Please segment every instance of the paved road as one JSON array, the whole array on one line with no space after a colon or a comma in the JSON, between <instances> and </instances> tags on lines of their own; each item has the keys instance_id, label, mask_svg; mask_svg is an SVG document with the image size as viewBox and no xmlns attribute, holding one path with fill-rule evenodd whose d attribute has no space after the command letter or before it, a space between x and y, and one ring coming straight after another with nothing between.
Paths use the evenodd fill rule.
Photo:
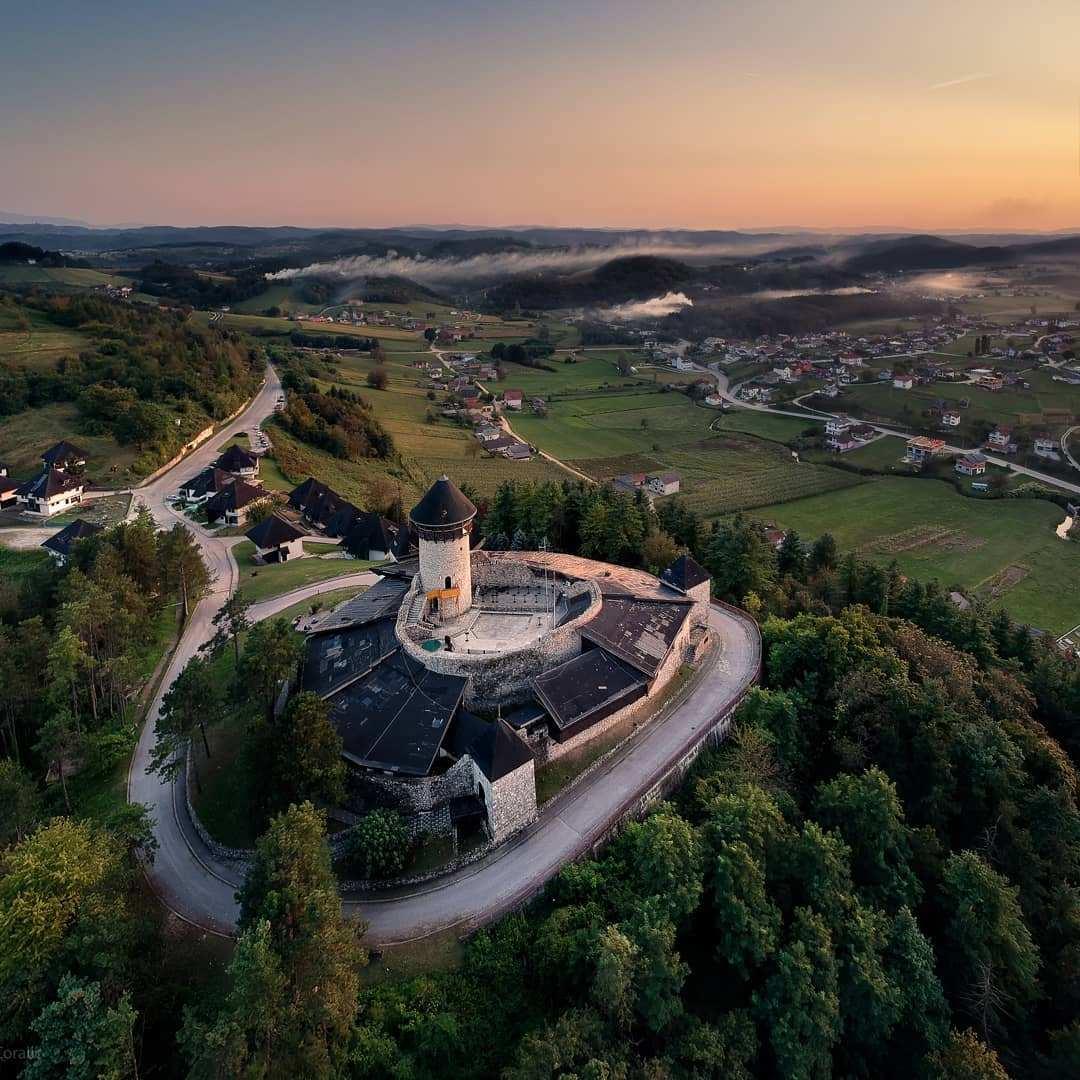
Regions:
<instances>
[{"instance_id":1,"label":"paved road","mask_svg":"<svg viewBox=\"0 0 1080 1080\"><path fill-rule=\"evenodd\" d=\"M716 607L711 610L711 626L722 642L722 650L687 697L660 720L642 729L598 770L544 806L539 820L515 839L469 867L425 885L367 896L346 895L342 906L347 914L362 918L368 925L367 942L381 946L418 940L447 928L469 929L490 922L528 899L566 863L584 854L677 762L710 731L717 717L729 711L756 677L760 660L760 634L750 617ZM201 841L186 818L181 785L168 790L158 784L163 798L155 806L166 819L158 835L162 847L149 876L168 906L182 918L211 931L228 934L234 929L237 910L234 894L242 879L235 863L216 858Z\"/></svg>"},{"instance_id":2,"label":"paved road","mask_svg":"<svg viewBox=\"0 0 1080 1080\"><path fill-rule=\"evenodd\" d=\"M798 412L747 402L736 397L729 389L729 377L718 369L716 364L699 370L707 370L716 380L718 396L736 407L769 414L794 417L810 421L825 420L842 415L818 410L809 410ZM1015 463L1007 459L980 451L987 461L1017 473L1025 475L1050 485L1080 495L1080 485ZM907 439L912 437L911 433L877 424L867 423L881 434ZM971 449L947 444L944 448L947 452L961 454L971 452Z\"/></svg>"}]
</instances>

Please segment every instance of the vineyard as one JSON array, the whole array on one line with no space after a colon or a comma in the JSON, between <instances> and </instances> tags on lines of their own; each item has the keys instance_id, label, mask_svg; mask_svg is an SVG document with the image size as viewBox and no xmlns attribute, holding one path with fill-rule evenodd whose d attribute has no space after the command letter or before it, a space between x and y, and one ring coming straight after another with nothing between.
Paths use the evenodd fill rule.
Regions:
<instances>
[{"instance_id":1,"label":"vineyard","mask_svg":"<svg viewBox=\"0 0 1080 1080\"><path fill-rule=\"evenodd\" d=\"M666 467L678 470L682 479L681 496L687 504L708 519L740 510L789 501L853 486L865 482L863 477L821 465L795 462L788 450L755 440L706 439L690 447L668 451L662 455Z\"/></svg>"}]
</instances>

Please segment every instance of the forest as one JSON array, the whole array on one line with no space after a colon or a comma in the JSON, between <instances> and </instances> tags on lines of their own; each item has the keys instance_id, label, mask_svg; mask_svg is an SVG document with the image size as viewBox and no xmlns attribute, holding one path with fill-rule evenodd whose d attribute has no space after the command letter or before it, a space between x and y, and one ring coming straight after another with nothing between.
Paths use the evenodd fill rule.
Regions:
<instances>
[{"instance_id":1,"label":"forest","mask_svg":"<svg viewBox=\"0 0 1080 1080\"><path fill-rule=\"evenodd\" d=\"M239 935L222 971L175 944L139 877L135 855L154 857L145 819L137 807L101 820L64 804L62 775L43 788L45 764L68 759L68 739L102 740L123 713L125 658L151 608L193 602L207 583L183 528L158 535L144 518L81 543L72 564L5 596L0 680L16 689L5 703L0 797L0 981L8 1006L0 1037L28 1077L309 1077L414 1080L450 1076L512 1080L887 1077L939 1080L1051 1080L1080 1072L1080 811L1076 805L1080 668L1056 647L984 604L960 612L938 583L922 583L840 551L827 534L808 547L790 532L778 550L758 523L739 517L707 529L675 499L656 517L636 498L574 484L506 484L479 509L488 546L548 546L648 568L690 548L712 573L714 594L751 610L763 628L763 679L739 707L725 741L701 754L674 795L622 830L601 855L567 866L529 907L470 937L456 965L406 977L373 978L362 925L342 918L322 809L342 780L325 704L301 694L280 718L271 708L280 674L297 661L297 644L282 621L249 626L240 601L223 608L214 647L248 714L247 752L264 767L254 810L264 831L240 898ZM211 657L191 664L169 694L159 727L159 768L221 710L221 683L205 677Z\"/></svg>"},{"instance_id":2,"label":"forest","mask_svg":"<svg viewBox=\"0 0 1080 1080\"><path fill-rule=\"evenodd\" d=\"M47 367L23 366L11 359L0 367L0 416L12 415L53 402L76 401L86 433L112 433L119 442L158 450L166 457L184 438L172 420L178 415L191 415L196 431L205 421L223 418L250 396L259 385L264 365L260 355L237 334L194 326L178 311L138 307L100 295L86 293L68 296L18 298L0 294L0 314L9 315L28 332L35 318L84 334L93 344Z\"/></svg>"}]
</instances>

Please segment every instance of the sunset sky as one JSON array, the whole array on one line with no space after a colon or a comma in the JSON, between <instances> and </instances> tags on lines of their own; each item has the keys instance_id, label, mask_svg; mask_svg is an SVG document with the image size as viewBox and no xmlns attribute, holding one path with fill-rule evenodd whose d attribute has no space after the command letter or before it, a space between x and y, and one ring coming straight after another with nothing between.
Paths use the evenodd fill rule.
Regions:
<instances>
[{"instance_id":1,"label":"sunset sky","mask_svg":"<svg viewBox=\"0 0 1080 1080\"><path fill-rule=\"evenodd\" d=\"M653 4L633 2L293 3L79 3L8 4L0 24L0 210L109 223L363 225L435 223L737 228L785 225L995 229L1080 227L1080 4L1075 0L911 0L887 5L865 0L715 0Z\"/></svg>"}]
</instances>

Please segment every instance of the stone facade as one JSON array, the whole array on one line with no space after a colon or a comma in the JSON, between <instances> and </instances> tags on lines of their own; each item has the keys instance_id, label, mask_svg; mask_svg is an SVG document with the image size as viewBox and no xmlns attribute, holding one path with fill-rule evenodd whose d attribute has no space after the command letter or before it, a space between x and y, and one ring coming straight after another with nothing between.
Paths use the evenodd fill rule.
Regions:
<instances>
[{"instance_id":1,"label":"stone facade","mask_svg":"<svg viewBox=\"0 0 1080 1080\"><path fill-rule=\"evenodd\" d=\"M409 632L409 617L422 587L419 574L403 601L397 620L396 633L404 651L431 670L444 674L458 675L469 679L465 694L465 707L490 712L495 705L508 706L530 699L532 693L529 681L533 675L562 663L581 652L581 628L600 611L602 599L598 586L592 581L573 582L565 591L568 596L589 594L590 604L582 614L535 641L518 649L495 654L438 651L431 654L422 648L416 635ZM477 559L477 581L526 584L535 580L524 565L517 568L501 563L496 571L488 570L484 562ZM516 570L517 576L508 580L505 573Z\"/></svg>"},{"instance_id":2,"label":"stone facade","mask_svg":"<svg viewBox=\"0 0 1080 1080\"><path fill-rule=\"evenodd\" d=\"M699 627L708 627L709 617L710 591L711 586L709 581L705 581L687 590L685 594L688 598L694 601L694 606L691 618L693 625Z\"/></svg>"},{"instance_id":3,"label":"stone facade","mask_svg":"<svg viewBox=\"0 0 1080 1080\"><path fill-rule=\"evenodd\" d=\"M534 761L530 760L523 765L494 782L490 782L478 768L474 771L488 809L489 826L493 843L498 844L537 818L537 805Z\"/></svg>"},{"instance_id":4,"label":"stone facade","mask_svg":"<svg viewBox=\"0 0 1080 1080\"><path fill-rule=\"evenodd\" d=\"M457 589L457 598L443 596L438 599L439 614L447 618L454 618L470 609L472 602L472 584L471 561L468 531L461 530L459 535L449 535L435 539L425 539L422 534L419 541L420 578L423 590L428 593L438 590Z\"/></svg>"},{"instance_id":5,"label":"stone facade","mask_svg":"<svg viewBox=\"0 0 1080 1080\"><path fill-rule=\"evenodd\" d=\"M454 832L448 805L453 798L475 794L477 789L474 763L467 756L460 759L444 773L413 779L391 778L367 771L350 771L349 792L346 803L348 809L359 813L378 807L392 808L399 811L405 819L412 836L423 833L445 835Z\"/></svg>"}]
</instances>

